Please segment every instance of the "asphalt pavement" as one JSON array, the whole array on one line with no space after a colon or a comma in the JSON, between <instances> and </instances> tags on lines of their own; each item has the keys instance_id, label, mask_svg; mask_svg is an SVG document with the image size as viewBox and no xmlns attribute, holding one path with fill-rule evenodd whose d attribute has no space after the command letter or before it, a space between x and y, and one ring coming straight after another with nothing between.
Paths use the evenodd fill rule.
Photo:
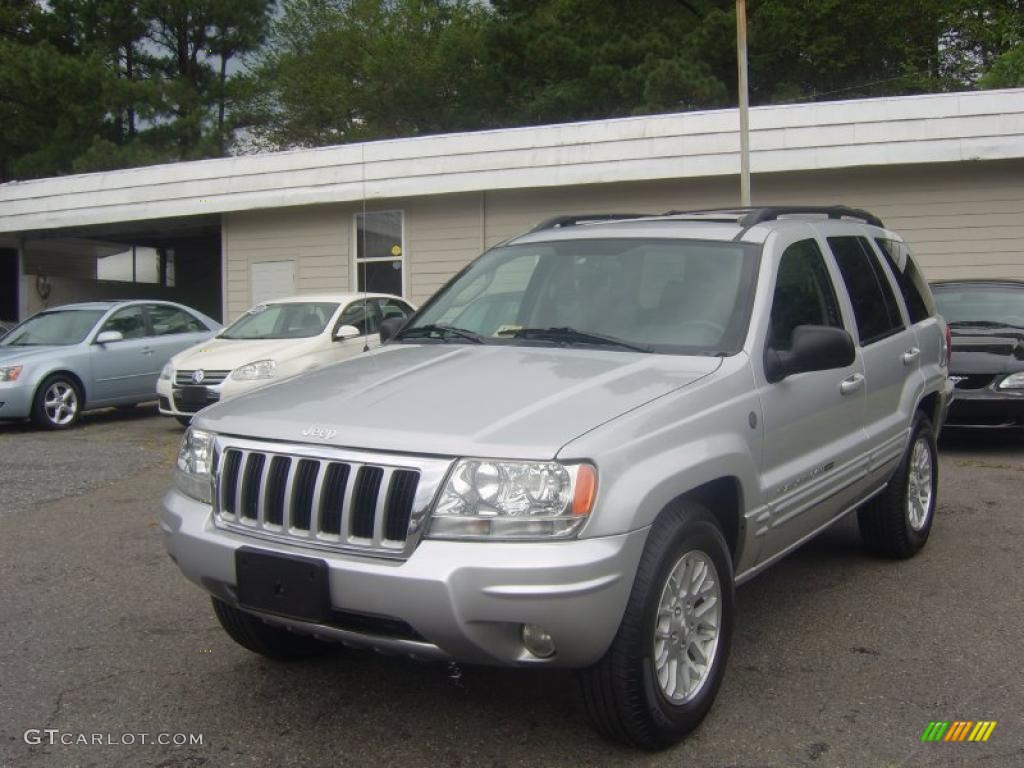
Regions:
<instances>
[{"instance_id":1,"label":"asphalt pavement","mask_svg":"<svg viewBox=\"0 0 1024 768\"><path fill-rule=\"evenodd\" d=\"M708 719L683 745L663 753L636 752L604 741L589 731L569 673L446 666L347 650L313 662L278 665L238 648L221 630L203 593L184 579L162 549L156 515L182 431L176 422L142 409L88 415L71 433L43 433L24 425L0 425L0 766L371 766L497 768L517 766L839 766L1024 766L1024 570L1024 439L952 437L942 440L939 508L931 540L920 556L902 563L876 559L862 553L854 519L848 519L739 590L737 630L723 687ZM987 743L920 741L929 721L997 721Z\"/></svg>"}]
</instances>

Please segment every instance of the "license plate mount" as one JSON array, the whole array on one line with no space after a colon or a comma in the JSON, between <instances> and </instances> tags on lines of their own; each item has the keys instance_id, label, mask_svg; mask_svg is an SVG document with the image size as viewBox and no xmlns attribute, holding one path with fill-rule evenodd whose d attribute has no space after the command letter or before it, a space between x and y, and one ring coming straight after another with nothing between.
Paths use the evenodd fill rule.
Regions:
<instances>
[{"instance_id":1,"label":"license plate mount","mask_svg":"<svg viewBox=\"0 0 1024 768\"><path fill-rule=\"evenodd\" d=\"M236 578L238 599L242 607L306 621L322 622L329 616L331 608L327 563L322 560L286 554L273 553L251 547L242 547L235 551Z\"/></svg>"}]
</instances>

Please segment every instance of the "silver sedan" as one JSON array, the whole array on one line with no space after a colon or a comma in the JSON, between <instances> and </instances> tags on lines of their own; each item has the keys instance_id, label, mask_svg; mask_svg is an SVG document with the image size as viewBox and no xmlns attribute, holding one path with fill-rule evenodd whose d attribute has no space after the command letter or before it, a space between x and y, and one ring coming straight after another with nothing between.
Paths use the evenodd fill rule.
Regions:
<instances>
[{"instance_id":1,"label":"silver sedan","mask_svg":"<svg viewBox=\"0 0 1024 768\"><path fill-rule=\"evenodd\" d=\"M158 301L109 301L73 304L42 311L17 326L0 340L0 420L30 418L43 428L62 429L72 426L85 408L125 406L152 399L159 372L173 355L210 337L221 325L207 316L183 305Z\"/></svg>"}]
</instances>

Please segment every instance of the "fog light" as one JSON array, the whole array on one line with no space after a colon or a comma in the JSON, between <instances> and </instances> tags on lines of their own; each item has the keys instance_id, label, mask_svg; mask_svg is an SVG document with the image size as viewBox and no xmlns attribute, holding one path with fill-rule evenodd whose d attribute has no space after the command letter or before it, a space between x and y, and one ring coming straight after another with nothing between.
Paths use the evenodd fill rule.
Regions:
<instances>
[{"instance_id":1,"label":"fog light","mask_svg":"<svg viewBox=\"0 0 1024 768\"><path fill-rule=\"evenodd\" d=\"M527 650L533 655L539 658L549 658L555 654L555 645L552 637L545 629L537 625L528 624L524 624L521 631L522 641Z\"/></svg>"}]
</instances>

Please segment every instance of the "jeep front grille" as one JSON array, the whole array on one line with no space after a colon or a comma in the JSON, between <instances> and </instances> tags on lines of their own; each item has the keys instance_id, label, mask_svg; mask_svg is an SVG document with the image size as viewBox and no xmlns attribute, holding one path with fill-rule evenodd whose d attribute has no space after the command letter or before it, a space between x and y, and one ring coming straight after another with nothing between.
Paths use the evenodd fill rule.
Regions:
<instances>
[{"instance_id":1,"label":"jeep front grille","mask_svg":"<svg viewBox=\"0 0 1024 768\"><path fill-rule=\"evenodd\" d=\"M224 445L218 453L215 519L221 527L300 545L389 556L408 555L415 544L425 513L450 462L435 460L395 460L387 456L360 456L323 449L340 455L303 455L318 450L313 446L304 446L301 453L274 450L268 446Z\"/></svg>"}]
</instances>

